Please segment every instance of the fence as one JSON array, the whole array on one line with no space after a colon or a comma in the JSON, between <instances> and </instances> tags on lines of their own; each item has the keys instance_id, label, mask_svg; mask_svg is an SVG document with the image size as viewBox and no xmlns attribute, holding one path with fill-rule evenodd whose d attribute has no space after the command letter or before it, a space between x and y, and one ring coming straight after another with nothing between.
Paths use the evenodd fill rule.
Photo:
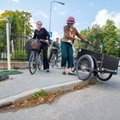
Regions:
<instances>
[{"instance_id":1,"label":"fence","mask_svg":"<svg viewBox=\"0 0 120 120\"><path fill-rule=\"evenodd\" d=\"M25 36L11 35L10 36L10 56L12 61L26 61L27 55L25 47L26 42L28 41L29 37ZM6 61L7 59L7 46L6 33L2 32L0 32L0 61Z\"/></svg>"}]
</instances>

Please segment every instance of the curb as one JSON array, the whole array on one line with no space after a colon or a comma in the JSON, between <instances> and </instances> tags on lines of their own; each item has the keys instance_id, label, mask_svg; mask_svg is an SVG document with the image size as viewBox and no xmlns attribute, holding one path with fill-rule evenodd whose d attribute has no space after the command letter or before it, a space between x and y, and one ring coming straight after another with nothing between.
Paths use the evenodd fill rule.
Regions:
<instances>
[{"instance_id":1,"label":"curb","mask_svg":"<svg viewBox=\"0 0 120 120\"><path fill-rule=\"evenodd\" d=\"M96 78L93 78L93 76L90 80L84 81L78 80L80 81L74 81L60 84L56 85L48 86L49 87L38 88L23 92L19 94L9 97L5 98L0 100L0 109L4 108L13 104L18 101L26 98L29 97L36 92L40 91L41 90L45 90L50 93L56 92L60 91L63 92L67 91L72 90L77 86L81 87L81 88L89 84L94 83L96 82Z\"/></svg>"}]
</instances>

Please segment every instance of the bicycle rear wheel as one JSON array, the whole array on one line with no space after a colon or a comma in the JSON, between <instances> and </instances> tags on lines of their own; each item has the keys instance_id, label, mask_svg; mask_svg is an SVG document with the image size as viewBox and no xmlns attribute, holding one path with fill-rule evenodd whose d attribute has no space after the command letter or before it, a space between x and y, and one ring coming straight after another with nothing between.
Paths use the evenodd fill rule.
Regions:
<instances>
[{"instance_id":1,"label":"bicycle rear wheel","mask_svg":"<svg viewBox=\"0 0 120 120\"><path fill-rule=\"evenodd\" d=\"M55 54L52 54L52 56L50 60L50 64L53 69L55 65L56 58Z\"/></svg>"},{"instance_id":2,"label":"bicycle rear wheel","mask_svg":"<svg viewBox=\"0 0 120 120\"><path fill-rule=\"evenodd\" d=\"M41 53L39 54L38 63L38 69L41 70L42 70L43 62L43 58L41 57L43 57Z\"/></svg>"},{"instance_id":3,"label":"bicycle rear wheel","mask_svg":"<svg viewBox=\"0 0 120 120\"><path fill-rule=\"evenodd\" d=\"M86 80L90 78L93 72L94 67L94 63L92 57L89 55L83 55L83 56L79 58L76 64L76 71L77 75L80 80Z\"/></svg>"},{"instance_id":4,"label":"bicycle rear wheel","mask_svg":"<svg viewBox=\"0 0 120 120\"><path fill-rule=\"evenodd\" d=\"M32 51L29 59L29 70L31 74L34 74L36 72L37 68L37 63L36 58L38 53L36 51Z\"/></svg>"}]
</instances>

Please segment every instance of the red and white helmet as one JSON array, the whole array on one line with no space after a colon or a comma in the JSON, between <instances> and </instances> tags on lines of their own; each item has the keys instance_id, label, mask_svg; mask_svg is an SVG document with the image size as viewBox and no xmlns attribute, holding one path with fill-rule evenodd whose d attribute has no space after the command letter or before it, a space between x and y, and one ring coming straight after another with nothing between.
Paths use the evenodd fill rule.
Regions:
<instances>
[{"instance_id":1,"label":"red and white helmet","mask_svg":"<svg viewBox=\"0 0 120 120\"><path fill-rule=\"evenodd\" d=\"M69 23L73 23L74 25L75 21L74 17L70 16L67 20L68 25Z\"/></svg>"}]
</instances>

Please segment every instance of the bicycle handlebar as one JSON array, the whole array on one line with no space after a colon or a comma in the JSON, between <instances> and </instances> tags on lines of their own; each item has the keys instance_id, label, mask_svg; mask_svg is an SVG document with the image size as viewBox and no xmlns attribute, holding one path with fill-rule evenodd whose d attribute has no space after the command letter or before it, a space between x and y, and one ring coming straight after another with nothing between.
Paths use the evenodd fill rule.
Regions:
<instances>
[{"instance_id":1,"label":"bicycle handlebar","mask_svg":"<svg viewBox=\"0 0 120 120\"><path fill-rule=\"evenodd\" d=\"M36 41L47 43L47 41L43 39L31 39L31 41L38 40Z\"/></svg>"},{"instance_id":2,"label":"bicycle handlebar","mask_svg":"<svg viewBox=\"0 0 120 120\"><path fill-rule=\"evenodd\" d=\"M94 48L94 46L88 41L84 41L84 42Z\"/></svg>"},{"instance_id":3,"label":"bicycle handlebar","mask_svg":"<svg viewBox=\"0 0 120 120\"><path fill-rule=\"evenodd\" d=\"M43 39L36 39L41 42L47 43L47 41Z\"/></svg>"},{"instance_id":4,"label":"bicycle handlebar","mask_svg":"<svg viewBox=\"0 0 120 120\"><path fill-rule=\"evenodd\" d=\"M88 41L84 40L82 41L84 42L94 48L94 46L90 43L92 42L90 42L87 40ZM77 39L81 41L78 37Z\"/></svg>"},{"instance_id":5,"label":"bicycle handlebar","mask_svg":"<svg viewBox=\"0 0 120 120\"><path fill-rule=\"evenodd\" d=\"M79 39L80 41L85 43L92 47L94 49L96 48L94 47L96 46L92 45L92 43L87 40L85 40L81 41L78 37L78 41ZM80 48L79 46L78 49Z\"/></svg>"}]
</instances>

